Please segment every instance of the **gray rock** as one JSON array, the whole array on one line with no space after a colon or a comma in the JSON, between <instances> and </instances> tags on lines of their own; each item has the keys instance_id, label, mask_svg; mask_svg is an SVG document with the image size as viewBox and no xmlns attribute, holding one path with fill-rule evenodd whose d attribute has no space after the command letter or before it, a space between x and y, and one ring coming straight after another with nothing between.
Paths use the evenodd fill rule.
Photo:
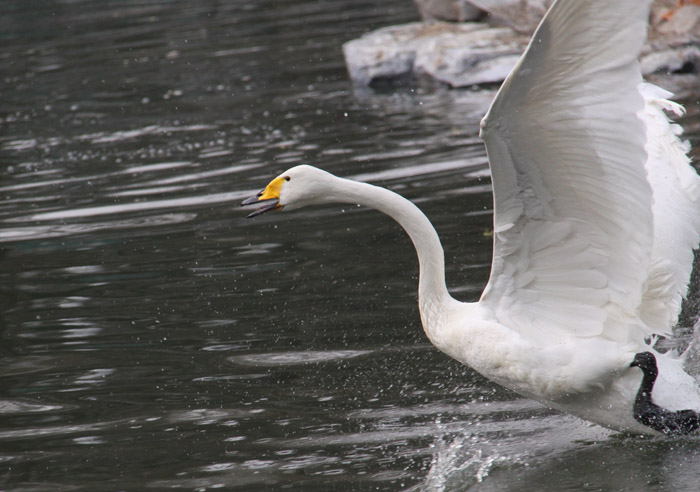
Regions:
<instances>
[{"instance_id":1,"label":"gray rock","mask_svg":"<svg viewBox=\"0 0 700 492\"><path fill-rule=\"evenodd\" d=\"M553 0L469 0L472 5L486 12L500 22L523 34L532 34L549 6L553 3Z\"/></svg>"},{"instance_id":2,"label":"gray rock","mask_svg":"<svg viewBox=\"0 0 700 492\"><path fill-rule=\"evenodd\" d=\"M501 82L514 65L527 43L527 37L517 34L509 28L489 28L486 24L476 23L453 24L449 23L413 23L383 28L346 43L343 49L349 73L355 84L362 86L375 86L384 83L402 83L418 79L434 80L454 87Z\"/></svg>"},{"instance_id":3,"label":"gray rock","mask_svg":"<svg viewBox=\"0 0 700 492\"><path fill-rule=\"evenodd\" d=\"M492 27L485 23L457 23L437 22L415 23L383 28L346 43L343 47L347 67L351 78L358 87L412 83L427 80L455 87L499 83L506 77L529 41L529 32L535 27L546 6L553 0L468 0L473 4L488 9L491 16L501 16L498 22L505 22L514 27ZM675 0L656 0L652 14L648 42L641 57L642 71L647 78L672 90L684 92L700 85L700 6L686 5L677 10L667 21L663 17ZM462 0L417 0L424 5L453 7ZM515 23L521 24L517 33Z\"/></svg>"},{"instance_id":4,"label":"gray rock","mask_svg":"<svg viewBox=\"0 0 700 492\"><path fill-rule=\"evenodd\" d=\"M484 16L484 12L480 9L474 6L468 0L413 0L417 8L420 15L423 20L432 20L454 22L474 21Z\"/></svg>"},{"instance_id":5,"label":"gray rock","mask_svg":"<svg viewBox=\"0 0 700 492\"><path fill-rule=\"evenodd\" d=\"M642 56L640 61L643 74L648 75L655 73L685 73L700 72L700 47L691 45L673 49L669 48L662 51L654 51Z\"/></svg>"},{"instance_id":6,"label":"gray rock","mask_svg":"<svg viewBox=\"0 0 700 492\"><path fill-rule=\"evenodd\" d=\"M671 16L667 22L658 24L657 30L659 33L671 35L685 35L692 36L695 40L700 39L700 6L689 4L681 7Z\"/></svg>"}]
</instances>

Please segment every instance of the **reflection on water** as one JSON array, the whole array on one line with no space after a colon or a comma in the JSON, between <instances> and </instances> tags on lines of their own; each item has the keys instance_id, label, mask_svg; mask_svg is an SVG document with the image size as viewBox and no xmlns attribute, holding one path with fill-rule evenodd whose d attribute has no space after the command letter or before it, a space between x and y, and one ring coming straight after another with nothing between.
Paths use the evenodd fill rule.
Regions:
<instances>
[{"instance_id":1,"label":"reflection on water","mask_svg":"<svg viewBox=\"0 0 700 492\"><path fill-rule=\"evenodd\" d=\"M0 333L0 434L3 490L134 489L339 490L604 490L695 490L699 451L695 441L646 440L615 435L511 394L434 351L421 332L416 304L417 263L410 242L390 219L354 206L331 206L246 220L237 204L287 167L306 162L342 175L387 186L418 202L444 239L451 291L464 300L475 300L487 279L490 261L491 198L485 154L477 137L478 123L494 92L405 89L387 93L354 92L346 78L339 45L371 28L416 19L411 2L328 1L240 2L79 2L12 2L2 18L0 144L4 164L0 186ZM684 122L695 144L700 140L700 107L692 100Z\"/></svg>"}]
</instances>

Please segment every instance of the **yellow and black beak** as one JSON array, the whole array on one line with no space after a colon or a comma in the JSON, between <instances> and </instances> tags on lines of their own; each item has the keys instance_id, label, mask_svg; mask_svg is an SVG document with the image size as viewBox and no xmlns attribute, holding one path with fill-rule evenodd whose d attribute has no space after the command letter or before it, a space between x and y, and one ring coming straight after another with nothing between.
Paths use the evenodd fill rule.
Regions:
<instances>
[{"instance_id":1,"label":"yellow and black beak","mask_svg":"<svg viewBox=\"0 0 700 492\"><path fill-rule=\"evenodd\" d=\"M283 209L283 206L279 204L280 194L282 186L286 180L284 177L278 177L271 181L266 188L254 196L245 200L240 204L243 206L251 205L261 203L265 204L247 216L246 218L251 218L271 210Z\"/></svg>"}]
</instances>

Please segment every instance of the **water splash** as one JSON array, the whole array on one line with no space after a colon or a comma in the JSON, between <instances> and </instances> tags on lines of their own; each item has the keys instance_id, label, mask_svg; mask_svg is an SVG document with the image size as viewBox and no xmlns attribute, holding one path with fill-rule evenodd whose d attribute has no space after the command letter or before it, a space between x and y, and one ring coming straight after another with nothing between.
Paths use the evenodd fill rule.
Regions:
<instances>
[{"instance_id":1,"label":"water splash","mask_svg":"<svg viewBox=\"0 0 700 492\"><path fill-rule=\"evenodd\" d=\"M523 463L524 457L523 453L508 454L492 449L485 438L474 434L462 434L449 439L444 438L437 441L434 445L435 452L427 477L420 490L434 492L459 489L464 491L475 484L483 482L496 466L505 466Z\"/></svg>"}]
</instances>

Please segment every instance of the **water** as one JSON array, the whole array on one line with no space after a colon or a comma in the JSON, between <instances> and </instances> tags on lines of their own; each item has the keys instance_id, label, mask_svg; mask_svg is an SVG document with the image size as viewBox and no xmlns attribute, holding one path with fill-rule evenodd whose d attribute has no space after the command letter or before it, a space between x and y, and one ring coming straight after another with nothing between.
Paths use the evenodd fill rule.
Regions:
<instances>
[{"instance_id":1,"label":"water","mask_svg":"<svg viewBox=\"0 0 700 492\"><path fill-rule=\"evenodd\" d=\"M491 201L484 149L476 136L479 121L493 93L433 89L356 93L348 82L340 50L341 43L377 27L416 19L410 1L325 1L197 2L64 0L52 2L5 2L1 28L1 75L0 288L0 487L7 491L213 489L242 490L597 490L695 490L700 476L700 445L694 440L644 439L622 436L552 411L494 385L433 349L422 334L416 304L417 261L409 240L389 218L351 206L329 206L247 220L237 205L281 170L303 162L386 186L419 203L444 239L451 291L462 300L476 300L489 275ZM700 105L691 97L684 123L696 146L700 138Z\"/></svg>"}]
</instances>

